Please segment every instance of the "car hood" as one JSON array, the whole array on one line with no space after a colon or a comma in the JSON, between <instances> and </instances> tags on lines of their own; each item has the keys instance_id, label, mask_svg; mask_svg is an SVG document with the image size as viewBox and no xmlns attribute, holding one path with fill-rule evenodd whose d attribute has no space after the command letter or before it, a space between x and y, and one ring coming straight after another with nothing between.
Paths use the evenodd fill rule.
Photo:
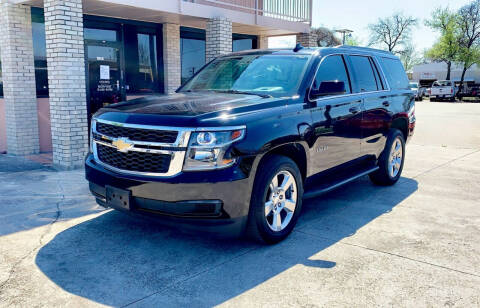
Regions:
<instances>
[{"instance_id":1,"label":"car hood","mask_svg":"<svg viewBox=\"0 0 480 308\"><path fill-rule=\"evenodd\" d=\"M198 92L188 93L189 92L160 96L150 96L112 105L101 109L94 117L112 121L117 121L125 123L186 126L189 125L196 125L200 122L209 122L233 120L245 115L259 113L267 109L269 112L278 107L285 106L287 102L290 98L263 98L256 95L232 94L228 94L212 92Z\"/></svg>"}]
</instances>

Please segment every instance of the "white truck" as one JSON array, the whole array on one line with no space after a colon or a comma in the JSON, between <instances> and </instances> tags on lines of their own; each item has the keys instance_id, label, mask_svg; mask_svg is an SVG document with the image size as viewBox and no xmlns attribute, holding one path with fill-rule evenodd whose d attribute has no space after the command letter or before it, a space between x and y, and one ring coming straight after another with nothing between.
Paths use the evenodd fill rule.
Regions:
<instances>
[{"instance_id":1,"label":"white truck","mask_svg":"<svg viewBox=\"0 0 480 308\"><path fill-rule=\"evenodd\" d=\"M431 85L429 96L431 101L447 100L453 102L455 102L455 94L456 96L455 86L453 82L448 80L442 80L440 81L436 81Z\"/></svg>"}]
</instances>

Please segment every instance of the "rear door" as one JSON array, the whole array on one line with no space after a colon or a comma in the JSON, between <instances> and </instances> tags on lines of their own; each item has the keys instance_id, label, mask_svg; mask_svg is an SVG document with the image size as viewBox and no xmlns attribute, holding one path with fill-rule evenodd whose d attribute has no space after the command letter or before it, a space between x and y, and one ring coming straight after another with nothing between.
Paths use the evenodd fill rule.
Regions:
<instances>
[{"instance_id":1,"label":"rear door","mask_svg":"<svg viewBox=\"0 0 480 308\"><path fill-rule=\"evenodd\" d=\"M361 132L361 155L364 157L372 156L373 158L379 155L383 149L385 144L385 133L388 129L391 118L391 113L389 110L391 104L385 82L380 76L378 63L372 57L364 55L351 55L348 57L349 67L351 68L352 76L355 85L353 91L362 95L363 99L362 122L360 126Z\"/></svg>"},{"instance_id":2,"label":"rear door","mask_svg":"<svg viewBox=\"0 0 480 308\"><path fill-rule=\"evenodd\" d=\"M325 56L319 66L312 87L314 89L318 89L322 81L344 81L346 93L341 95L324 96L314 100L314 106L312 109L312 115L315 138L315 142L311 154L313 164L312 169L313 173L317 173L356 159L360 156L360 147L361 129L360 131L362 101L360 97L352 93L352 87L351 83L343 55L338 54Z\"/></svg>"}]
</instances>

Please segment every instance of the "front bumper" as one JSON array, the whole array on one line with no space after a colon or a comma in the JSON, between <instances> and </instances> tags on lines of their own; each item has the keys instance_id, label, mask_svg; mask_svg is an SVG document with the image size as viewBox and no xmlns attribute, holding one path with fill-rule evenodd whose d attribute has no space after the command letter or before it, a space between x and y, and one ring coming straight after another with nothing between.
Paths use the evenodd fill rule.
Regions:
<instances>
[{"instance_id":1,"label":"front bumper","mask_svg":"<svg viewBox=\"0 0 480 308\"><path fill-rule=\"evenodd\" d=\"M131 192L130 207L129 212L155 218L164 223L176 226L180 224L182 228L187 229L202 230L219 234L224 233L230 235L239 235L244 231L247 221L253 180L237 167L233 167L221 170L181 173L172 177L149 177L119 173L109 170L95 162L93 155L89 155L86 159L85 167L86 177L90 184L90 189L100 205L106 206L106 185ZM121 210L125 209L115 208Z\"/></svg>"},{"instance_id":2,"label":"front bumper","mask_svg":"<svg viewBox=\"0 0 480 308\"><path fill-rule=\"evenodd\" d=\"M432 98L441 99L445 99L445 98L449 99L454 97L456 95L452 94L443 94L433 95L433 94L429 96Z\"/></svg>"}]
</instances>

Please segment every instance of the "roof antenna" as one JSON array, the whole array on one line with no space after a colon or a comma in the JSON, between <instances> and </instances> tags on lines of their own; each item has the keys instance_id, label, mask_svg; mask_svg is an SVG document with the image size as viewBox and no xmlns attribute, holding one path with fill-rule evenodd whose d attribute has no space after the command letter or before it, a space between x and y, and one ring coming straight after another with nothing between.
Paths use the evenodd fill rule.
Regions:
<instances>
[{"instance_id":1,"label":"roof antenna","mask_svg":"<svg viewBox=\"0 0 480 308\"><path fill-rule=\"evenodd\" d=\"M295 52L297 52L304 48L301 44L302 43L297 43L294 49L292 50Z\"/></svg>"}]
</instances>

